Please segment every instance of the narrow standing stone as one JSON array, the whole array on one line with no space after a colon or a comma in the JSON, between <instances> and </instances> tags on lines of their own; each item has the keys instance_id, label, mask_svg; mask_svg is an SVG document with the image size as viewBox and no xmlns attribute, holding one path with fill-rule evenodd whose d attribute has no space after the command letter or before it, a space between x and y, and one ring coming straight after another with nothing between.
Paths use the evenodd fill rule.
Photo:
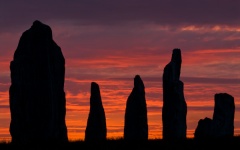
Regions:
<instances>
[{"instance_id":1,"label":"narrow standing stone","mask_svg":"<svg viewBox=\"0 0 240 150\"><path fill-rule=\"evenodd\" d=\"M148 129L147 112L147 108L145 94L145 87L142 80L139 75L136 75L134 79L134 86L131 93L128 98L127 100L125 114L124 136L124 139L127 140L148 140Z\"/></svg>"},{"instance_id":2,"label":"narrow standing stone","mask_svg":"<svg viewBox=\"0 0 240 150\"><path fill-rule=\"evenodd\" d=\"M183 82L179 80L180 76L181 66L182 61L181 56L181 50L179 49L174 49L172 55L171 61L165 66L162 79L163 83L163 106L162 111L163 133L163 139L179 139L186 138L186 131L187 127L186 123L187 107L184 96L184 87Z\"/></svg>"},{"instance_id":3,"label":"narrow standing stone","mask_svg":"<svg viewBox=\"0 0 240 150\"><path fill-rule=\"evenodd\" d=\"M85 141L102 141L106 140L107 132L106 125L106 121L104 109L102 103L102 101L99 86L97 83L93 82L91 84L91 89L90 106L90 110L88 118L87 125L85 132Z\"/></svg>"}]
</instances>

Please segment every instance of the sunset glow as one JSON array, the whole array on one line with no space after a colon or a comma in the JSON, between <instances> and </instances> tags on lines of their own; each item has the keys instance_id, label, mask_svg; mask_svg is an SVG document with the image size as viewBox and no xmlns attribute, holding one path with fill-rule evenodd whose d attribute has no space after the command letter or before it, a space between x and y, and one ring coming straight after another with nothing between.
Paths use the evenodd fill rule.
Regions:
<instances>
[{"instance_id":1,"label":"sunset glow","mask_svg":"<svg viewBox=\"0 0 240 150\"><path fill-rule=\"evenodd\" d=\"M193 4L186 0L176 4L171 4L166 1L159 1L148 2L144 0L127 2L117 0L116 4L107 0L100 3L94 1L93 4L86 1L78 2L53 4L44 0L46 3L37 2L32 6L30 0L28 5L20 5L0 2L1 17L0 28L0 140L11 141L9 130L10 120L9 95L8 91L11 84L10 75L10 64L22 33L31 27L33 20L39 20L51 27L54 41L60 46L65 59L65 85L64 89L66 94L66 121L69 140L84 140L90 102L90 91L91 81L99 84L104 109L106 114L107 132L107 138L118 138L123 136L126 101L133 88L133 80L135 75L140 75L145 86L149 132L149 139L162 138L162 107L163 103L162 80L163 70L166 64L171 60L172 50L180 47L182 54L182 65L180 79L184 84L184 94L187 105L187 137L193 137L198 121L206 117L212 118L214 107L214 93L228 93L234 97L235 105L234 134L240 136L240 34L239 17L235 17L240 11L240 3L235 1L231 4L226 0L214 0L210 2L205 1L201 3ZM16 11L10 13L10 9ZM227 9L222 10L220 6Z\"/></svg>"}]
</instances>

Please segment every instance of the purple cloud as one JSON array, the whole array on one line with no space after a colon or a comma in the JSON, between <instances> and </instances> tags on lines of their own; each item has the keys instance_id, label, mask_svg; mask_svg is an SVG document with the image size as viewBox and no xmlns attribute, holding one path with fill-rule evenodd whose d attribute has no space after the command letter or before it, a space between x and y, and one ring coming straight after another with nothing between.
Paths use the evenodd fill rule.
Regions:
<instances>
[{"instance_id":1,"label":"purple cloud","mask_svg":"<svg viewBox=\"0 0 240 150\"><path fill-rule=\"evenodd\" d=\"M9 25L16 27L20 25L36 19L45 20L71 20L77 24L87 25L92 24L112 25L113 24L123 24L131 22L140 22L138 23L150 22L163 25L186 25L191 24L200 25L213 25L217 24L235 26L239 23L240 17L240 8L239 10L240 2L237 0L198 0L200 1L184 0L179 1L171 0L153 0L149 1L145 0L117 0L113 1L109 0L103 0L99 1L95 0L67 1L62 0L57 2L44 0L38 1L32 1L28 0L21 2L16 0L14 1L1 2L0 9L1 10L0 17L2 18L0 24L9 27Z\"/></svg>"}]
</instances>

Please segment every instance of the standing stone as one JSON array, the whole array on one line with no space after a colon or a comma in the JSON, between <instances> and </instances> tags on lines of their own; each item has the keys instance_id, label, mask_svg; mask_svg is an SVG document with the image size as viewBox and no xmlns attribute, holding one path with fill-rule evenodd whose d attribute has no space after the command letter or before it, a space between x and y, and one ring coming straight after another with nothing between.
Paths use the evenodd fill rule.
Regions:
<instances>
[{"instance_id":1,"label":"standing stone","mask_svg":"<svg viewBox=\"0 0 240 150\"><path fill-rule=\"evenodd\" d=\"M65 142L68 140L67 133L67 128L65 122L66 106L66 102L64 88L65 66L65 60L61 51L61 48L56 44L52 38L52 32L50 27L38 21L34 21L32 26L22 34L17 48L14 54L14 59L10 62L11 80L11 85L9 90L11 119L10 126L10 133L12 137L12 142L22 143L31 142L47 142L51 141L60 142Z\"/></svg>"},{"instance_id":2,"label":"standing stone","mask_svg":"<svg viewBox=\"0 0 240 150\"><path fill-rule=\"evenodd\" d=\"M234 97L226 93L217 93L219 94L215 94L214 98L215 103L213 116L214 136L217 137L233 137L234 135L234 116L235 110Z\"/></svg>"},{"instance_id":3,"label":"standing stone","mask_svg":"<svg viewBox=\"0 0 240 150\"><path fill-rule=\"evenodd\" d=\"M211 119L207 117L203 118L205 119L200 119L198 122L197 128L195 129L194 138L199 139L204 139L213 137L213 126L212 119Z\"/></svg>"},{"instance_id":4,"label":"standing stone","mask_svg":"<svg viewBox=\"0 0 240 150\"><path fill-rule=\"evenodd\" d=\"M148 140L148 129L147 112L147 108L145 94L145 87L142 80L139 75L136 75L134 79L134 87L132 90L132 91L127 100L125 114L124 136L124 139L127 140Z\"/></svg>"},{"instance_id":5,"label":"standing stone","mask_svg":"<svg viewBox=\"0 0 240 150\"><path fill-rule=\"evenodd\" d=\"M201 139L208 138L216 138L233 137L234 135L234 116L235 110L234 97L226 93L219 93L214 95L215 100L214 108L213 119L205 118L203 121L201 118L195 131L194 139L195 138L203 138Z\"/></svg>"},{"instance_id":6,"label":"standing stone","mask_svg":"<svg viewBox=\"0 0 240 150\"><path fill-rule=\"evenodd\" d=\"M87 126L85 132L85 141L102 141L106 140L107 132L106 125L106 121L104 109L102 103L99 86L97 83L93 82L91 83L91 87L90 106L90 110L87 122Z\"/></svg>"},{"instance_id":7,"label":"standing stone","mask_svg":"<svg viewBox=\"0 0 240 150\"><path fill-rule=\"evenodd\" d=\"M173 49L172 57L170 62L165 66L162 79L163 83L163 106L162 111L163 133L163 139L179 139L186 138L186 131L187 127L186 123L187 107L184 96L184 87L183 82L179 80L180 76L181 66L182 61L181 56L181 50L179 49Z\"/></svg>"}]
</instances>

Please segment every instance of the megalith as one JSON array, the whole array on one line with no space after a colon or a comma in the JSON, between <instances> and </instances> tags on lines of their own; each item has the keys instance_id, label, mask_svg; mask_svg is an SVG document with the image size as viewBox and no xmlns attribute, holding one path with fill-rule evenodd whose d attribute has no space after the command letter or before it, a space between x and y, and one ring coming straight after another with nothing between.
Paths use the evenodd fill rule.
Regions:
<instances>
[{"instance_id":1,"label":"megalith","mask_svg":"<svg viewBox=\"0 0 240 150\"><path fill-rule=\"evenodd\" d=\"M87 124L85 132L85 141L102 141L106 140L107 132L106 122L105 113L102 103L102 102L99 85L96 82L92 82L91 84L91 88L90 105L90 110L87 122Z\"/></svg>"},{"instance_id":2,"label":"megalith","mask_svg":"<svg viewBox=\"0 0 240 150\"><path fill-rule=\"evenodd\" d=\"M212 119L208 118L203 120L201 118L199 121L197 128L195 129L194 138L198 139L215 138L226 138L233 137L234 135L234 120L235 108L234 97L227 93L218 93L214 95L214 108L213 117Z\"/></svg>"},{"instance_id":3,"label":"megalith","mask_svg":"<svg viewBox=\"0 0 240 150\"><path fill-rule=\"evenodd\" d=\"M213 132L212 134L213 128L212 119L207 117L203 118L205 119L200 119L198 122L197 128L195 130L194 134L194 138L198 139L202 139L211 138L213 137Z\"/></svg>"},{"instance_id":4,"label":"megalith","mask_svg":"<svg viewBox=\"0 0 240 150\"><path fill-rule=\"evenodd\" d=\"M13 59L10 63L11 79L11 83L9 91L10 110L11 114L10 131L12 142L16 142L20 143L25 142L47 142L51 141L60 142L65 142L68 140L67 133L67 129L65 121L66 109L66 101L64 89L65 67L65 60L60 48L54 41L52 35L52 31L50 27L36 20L29 29L24 32L21 37L14 55Z\"/></svg>"},{"instance_id":5,"label":"megalith","mask_svg":"<svg viewBox=\"0 0 240 150\"><path fill-rule=\"evenodd\" d=\"M180 79L181 65L182 61L181 54L181 50L179 49L173 49L172 53L172 57L171 60L164 68L162 79L163 95L163 105L162 112L163 134L163 139L181 139L186 138L186 132L187 126L186 124L187 106L184 95L184 85L182 81Z\"/></svg>"},{"instance_id":6,"label":"megalith","mask_svg":"<svg viewBox=\"0 0 240 150\"><path fill-rule=\"evenodd\" d=\"M227 93L216 93L214 97L214 104L215 102L213 117L213 124L214 128L213 133L215 137L233 137L234 135L234 120L235 108L234 97Z\"/></svg>"},{"instance_id":7,"label":"megalith","mask_svg":"<svg viewBox=\"0 0 240 150\"><path fill-rule=\"evenodd\" d=\"M148 140L148 128L147 111L147 107L145 95L145 87L140 75L136 75L134 79L134 86L128 98L126 103L124 129L124 139L127 140Z\"/></svg>"}]
</instances>

